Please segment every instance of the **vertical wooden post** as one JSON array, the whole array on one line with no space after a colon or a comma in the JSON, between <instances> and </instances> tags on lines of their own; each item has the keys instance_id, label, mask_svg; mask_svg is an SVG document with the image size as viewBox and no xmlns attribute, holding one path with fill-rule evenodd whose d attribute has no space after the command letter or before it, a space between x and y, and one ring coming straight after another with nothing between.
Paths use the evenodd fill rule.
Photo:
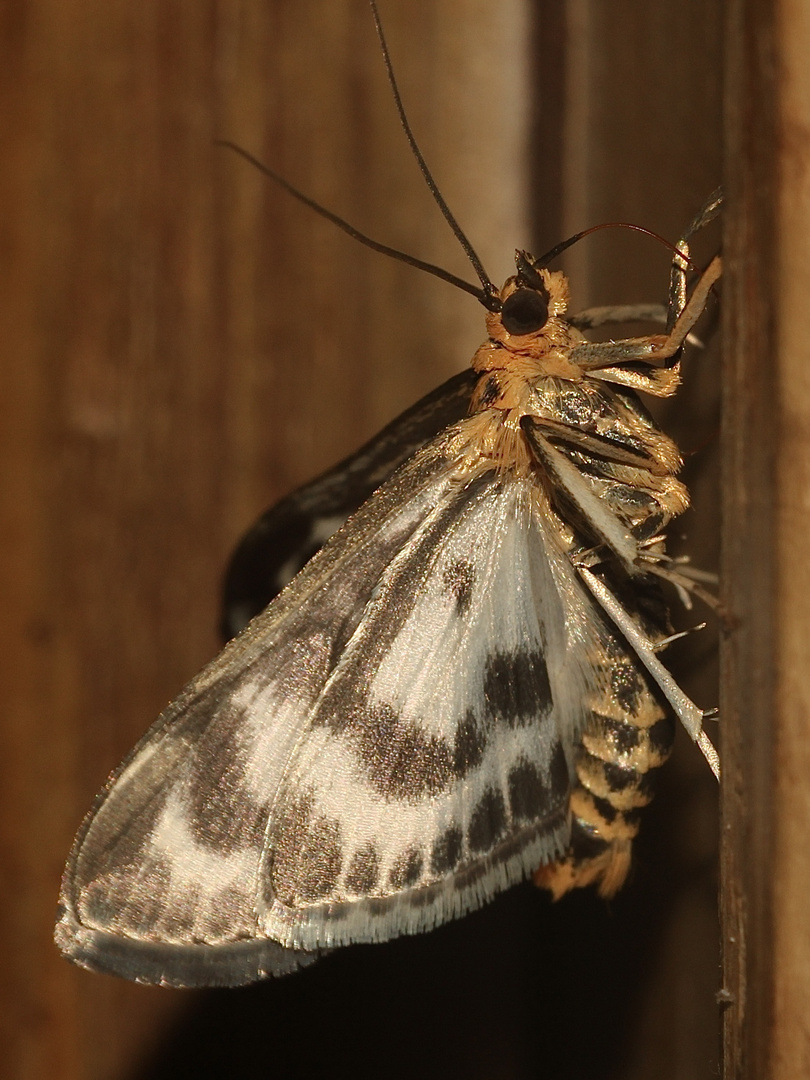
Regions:
<instances>
[{"instance_id":1,"label":"vertical wooden post","mask_svg":"<svg viewBox=\"0 0 810 1080\"><path fill-rule=\"evenodd\" d=\"M726 1005L724 1030L725 1076L731 1080L792 1080L810 1073L810 922L807 899L810 876L810 692L807 671L810 630L810 577L804 543L810 524L810 354L806 325L810 240L810 88L806 58L810 21L802 3L771 4L737 0L729 5L727 36L727 181L729 197L725 299L726 391L724 511L724 582L729 621L724 668L723 938Z\"/></svg>"}]
</instances>

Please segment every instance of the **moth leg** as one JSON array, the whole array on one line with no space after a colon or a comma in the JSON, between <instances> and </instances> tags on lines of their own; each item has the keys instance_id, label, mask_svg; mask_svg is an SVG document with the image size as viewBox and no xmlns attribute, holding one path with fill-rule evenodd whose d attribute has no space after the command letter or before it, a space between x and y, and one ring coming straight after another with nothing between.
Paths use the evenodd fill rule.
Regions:
<instances>
[{"instance_id":1,"label":"moth leg","mask_svg":"<svg viewBox=\"0 0 810 1080\"><path fill-rule=\"evenodd\" d=\"M717 575L704 572L690 566L680 565L661 552L649 556L648 567L649 572L671 584L677 591L683 604L687 609L691 608L691 597L696 596L709 607L718 612L721 606L719 598L704 585L707 583L717 585Z\"/></svg>"},{"instance_id":2,"label":"moth leg","mask_svg":"<svg viewBox=\"0 0 810 1080\"><path fill-rule=\"evenodd\" d=\"M722 275L722 260L720 256L715 257L701 276L670 331L665 335L651 335L611 342L587 342L577 345L571 350L570 359L584 370L604 369L616 364L637 361L665 361L676 357L690 331L704 310L710 290Z\"/></svg>"},{"instance_id":3,"label":"moth leg","mask_svg":"<svg viewBox=\"0 0 810 1080\"><path fill-rule=\"evenodd\" d=\"M721 210L723 199L722 188L717 188L709 197L689 224L676 245L679 254L673 259L671 271L667 320L666 323L668 331L672 328L687 302L687 273L689 254L689 242L693 236L717 217Z\"/></svg>"},{"instance_id":4,"label":"moth leg","mask_svg":"<svg viewBox=\"0 0 810 1080\"><path fill-rule=\"evenodd\" d=\"M669 470L665 466L661 466L655 456L646 450L632 447L615 442L603 435L575 428L568 424L540 416L526 415L521 420L521 426L532 442L535 433L542 435L548 440L565 445L569 449L579 450L616 464L645 469L655 474L665 475Z\"/></svg>"},{"instance_id":5,"label":"moth leg","mask_svg":"<svg viewBox=\"0 0 810 1080\"><path fill-rule=\"evenodd\" d=\"M604 582L587 567L577 562L576 568L580 576L602 609L621 632L662 693L689 734L698 745L716 778L720 778L720 764L717 752L703 729L703 720L708 714L699 708L684 692L668 670L657 657L655 645L632 616L619 602Z\"/></svg>"},{"instance_id":6,"label":"moth leg","mask_svg":"<svg viewBox=\"0 0 810 1080\"><path fill-rule=\"evenodd\" d=\"M639 322L647 322L658 323L670 328L670 306L661 304L648 304L595 306L565 317L565 322L579 330L586 330L609 324ZM686 343L699 348L703 348L703 343L697 335L691 332L687 335Z\"/></svg>"},{"instance_id":7,"label":"moth leg","mask_svg":"<svg viewBox=\"0 0 810 1080\"><path fill-rule=\"evenodd\" d=\"M521 426L538 461L553 480L556 487L562 490L579 512L592 534L615 554L627 571L632 574L638 574L637 559L639 555L639 543L623 523L591 489L580 473L577 467L542 434L534 417L525 415L521 421Z\"/></svg>"},{"instance_id":8,"label":"moth leg","mask_svg":"<svg viewBox=\"0 0 810 1080\"><path fill-rule=\"evenodd\" d=\"M579 559L575 564L578 572L600 606L619 629L668 701L690 735L698 744L715 776L719 779L719 756L702 728L704 713L681 689L671 674L656 656L656 645L600 579ZM521 425L539 459L582 514L588 526L607 548L616 555L631 575L639 572L640 544L619 520L590 489L574 465L539 432L531 417L524 417Z\"/></svg>"}]
</instances>

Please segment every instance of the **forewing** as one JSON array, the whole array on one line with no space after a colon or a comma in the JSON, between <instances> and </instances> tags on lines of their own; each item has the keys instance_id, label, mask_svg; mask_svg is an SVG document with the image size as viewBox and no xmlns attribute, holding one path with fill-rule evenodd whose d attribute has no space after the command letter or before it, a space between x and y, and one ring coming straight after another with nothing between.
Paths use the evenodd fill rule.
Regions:
<instances>
[{"instance_id":1,"label":"forewing","mask_svg":"<svg viewBox=\"0 0 810 1080\"><path fill-rule=\"evenodd\" d=\"M233 637L280 592L344 522L398 467L441 431L467 415L471 395L478 377L469 367L447 381L394 420L360 449L324 474L298 489L265 512L241 539L229 563L223 590L222 631L225 638Z\"/></svg>"},{"instance_id":2,"label":"forewing","mask_svg":"<svg viewBox=\"0 0 810 1080\"><path fill-rule=\"evenodd\" d=\"M86 966L148 981L187 985L233 984L287 971L311 958L267 941L257 915L262 857L269 814L289 761L306 731L308 720L329 675L360 620L369 597L384 570L454 482L451 467L436 449L428 447L375 496L256 621L197 677L159 719L109 781L81 828L65 873L57 941L65 953Z\"/></svg>"}]
</instances>

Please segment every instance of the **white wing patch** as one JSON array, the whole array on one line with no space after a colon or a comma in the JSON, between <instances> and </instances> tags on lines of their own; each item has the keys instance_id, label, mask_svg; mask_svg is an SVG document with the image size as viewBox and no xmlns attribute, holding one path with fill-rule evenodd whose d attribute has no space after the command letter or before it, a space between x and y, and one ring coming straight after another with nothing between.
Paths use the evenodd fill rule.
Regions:
<instances>
[{"instance_id":1,"label":"white wing patch","mask_svg":"<svg viewBox=\"0 0 810 1080\"><path fill-rule=\"evenodd\" d=\"M467 910L562 851L566 841L570 750L585 719L584 706L599 675L588 659L603 642L600 620L583 618L587 603L561 551L555 573L549 562L557 548L530 481L502 480L491 471L470 482L428 518L384 572L361 621L324 688L271 816L266 879L269 889L263 925L268 934L288 945L309 948L420 931ZM583 651L582 627L591 626L593 649Z\"/></svg>"}]
</instances>

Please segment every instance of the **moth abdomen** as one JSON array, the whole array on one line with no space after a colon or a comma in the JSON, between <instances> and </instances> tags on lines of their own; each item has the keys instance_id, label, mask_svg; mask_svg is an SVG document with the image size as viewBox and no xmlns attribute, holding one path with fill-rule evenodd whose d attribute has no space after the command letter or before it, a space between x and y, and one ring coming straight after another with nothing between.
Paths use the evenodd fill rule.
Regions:
<instances>
[{"instance_id":1,"label":"moth abdomen","mask_svg":"<svg viewBox=\"0 0 810 1080\"><path fill-rule=\"evenodd\" d=\"M662 706L648 684L647 678L634 665L623 663L613 670L612 689L602 700L593 703L590 721L577 747L574 762L575 779L570 801L571 833L568 853L564 860L541 867L534 875L535 884L551 891L555 899L574 888L595 884L602 896L611 897L623 884L630 867L632 842L638 830L639 810L651 801L659 769L670 755L674 739L675 722L671 712Z\"/></svg>"}]
</instances>

